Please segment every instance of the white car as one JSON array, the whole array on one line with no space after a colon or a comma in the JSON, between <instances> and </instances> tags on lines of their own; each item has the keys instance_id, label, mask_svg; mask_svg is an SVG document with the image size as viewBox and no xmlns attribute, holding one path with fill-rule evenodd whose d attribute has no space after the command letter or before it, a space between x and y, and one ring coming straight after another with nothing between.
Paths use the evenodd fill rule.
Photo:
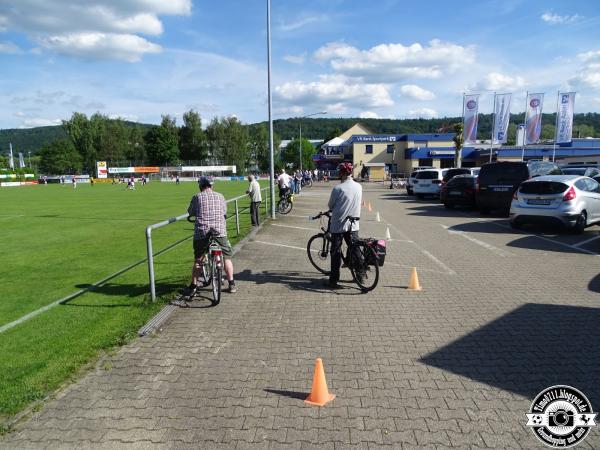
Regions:
<instances>
[{"instance_id":1,"label":"white car","mask_svg":"<svg viewBox=\"0 0 600 450\"><path fill-rule=\"evenodd\" d=\"M585 176L571 175L549 175L537 177L522 183L514 194L509 214L511 227L518 228L527 223L556 223L567 227L578 233L582 233L586 227L594 223L600 222L600 184L591 178Z\"/></svg>"},{"instance_id":2,"label":"white car","mask_svg":"<svg viewBox=\"0 0 600 450\"><path fill-rule=\"evenodd\" d=\"M414 195L413 186L414 186L414 182L416 178L416 174L420 171L428 169L433 169L433 167L429 166L420 166L422 167L417 167L413 169L408 179L406 187L407 193L409 195Z\"/></svg>"},{"instance_id":3,"label":"white car","mask_svg":"<svg viewBox=\"0 0 600 450\"><path fill-rule=\"evenodd\" d=\"M444 176L449 169L428 169L419 171L416 175L413 186L413 190L417 198L422 198L426 195L431 195L439 197L442 181Z\"/></svg>"}]
</instances>

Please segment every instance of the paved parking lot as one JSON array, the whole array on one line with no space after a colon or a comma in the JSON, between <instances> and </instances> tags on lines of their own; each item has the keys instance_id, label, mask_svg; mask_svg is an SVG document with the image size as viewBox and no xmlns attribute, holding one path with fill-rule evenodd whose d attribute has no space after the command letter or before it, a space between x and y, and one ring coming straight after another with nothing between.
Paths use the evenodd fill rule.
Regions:
<instances>
[{"instance_id":1,"label":"paved parking lot","mask_svg":"<svg viewBox=\"0 0 600 450\"><path fill-rule=\"evenodd\" d=\"M596 344L600 336L600 240L595 226L582 236L512 231L503 217L482 217L468 210L447 210L433 201L418 201L376 184L365 185L365 200L372 205L372 213L363 207L361 234L382 237L388 228L392 238L378 289L363 295L349 282L333 293L322 286L324 279L310 266L305 253L306 240L317 231L317 223L307 221L307 216L325 208L330 186L318 185L299 196L292 213L263 228L235 258L239 292L212 309L207 302L197 302L194 308L178 310L159 334L134 341L69 388L0 443L3 448L81 447L118 448L325 448L543 448L524 424L532 399L540 390L555 384L569 384L583 391L596 409L600 409L600 352ZM338 397L324 408L308 407L301 401L309 392L315 357L323 358L330 389ZM411 267L417 267L423 292L408 292L406 288ZM580 448L600 448L600 430L594 428Z\"/></svg>"}]
</instances>

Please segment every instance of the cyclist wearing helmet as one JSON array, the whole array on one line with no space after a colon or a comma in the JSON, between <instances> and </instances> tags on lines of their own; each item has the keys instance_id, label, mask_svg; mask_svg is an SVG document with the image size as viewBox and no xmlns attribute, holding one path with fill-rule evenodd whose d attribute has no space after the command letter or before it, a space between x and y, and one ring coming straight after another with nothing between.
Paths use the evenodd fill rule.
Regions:
<instances>
[{"instance_id":1,"label":"cyclist wearing helmet","mask_svg":"<svg viewBox=\"0 0 600 450\"><path fill-rule=\"evenodd\" d=\"M200 192L192 197L188 210L189 215L196 216L193 245L195 262L193 267L191 284L182 291L183 295L191 296L195 293L202 269L202 257L208 252L209 242L207 234L211 228L219 232L216 241L221 248L224 260L224 268L229 284L229 292L233 293L237 291L233 277L232 250L226 234L226 215L227 209L225 199L223 195L212 190L213 181L206 177L201 177L198 181Z\"/></svg>"},{"instance_id":2,"label":"cyclist wearing helmet","mask_svg":"<svg viewBox=\"0 0 600 450\"><path fill-rule=\"evenodd\" d=\"M339 287L338 283L340 277L341 255L341 251L342 239L348 244L354 239L358 237L358 232L359 226L358 222L351 225L349 221L344 220L349 216L356 217L360 217L362 196L362 186L353 180L352 175L353 171L353 167L351 163L341 163L338 167L338 171L341 178L341 183L335 186L332 191L329 199L328 206L331 211L330 231L332 239L331 252L331 272L329 280L329 286L333 288Z\"/></svg>"}]
</instances>

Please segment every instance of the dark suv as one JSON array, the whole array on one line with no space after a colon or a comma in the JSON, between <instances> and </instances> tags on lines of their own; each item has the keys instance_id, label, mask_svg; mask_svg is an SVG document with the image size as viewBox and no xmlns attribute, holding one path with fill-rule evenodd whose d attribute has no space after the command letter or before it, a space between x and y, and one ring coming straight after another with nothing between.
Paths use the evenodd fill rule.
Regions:
<instances>
[{"instance_id":1,"label":"dark suv","mask_svg":"<svg viewBox=\"0 0 600 450\"><path fill-rule=\"evenodd\" d=\"M558 165L551 162L534 160L523 162L514 162L504 161L484 164L481 168L478 178L477 191L477 205L482 213L488 213L492 210L500 210L504 212L509 212L513 194L522 182L531 178L544 175L560 175L562 172Z\"/></svg>"}]
</instances>

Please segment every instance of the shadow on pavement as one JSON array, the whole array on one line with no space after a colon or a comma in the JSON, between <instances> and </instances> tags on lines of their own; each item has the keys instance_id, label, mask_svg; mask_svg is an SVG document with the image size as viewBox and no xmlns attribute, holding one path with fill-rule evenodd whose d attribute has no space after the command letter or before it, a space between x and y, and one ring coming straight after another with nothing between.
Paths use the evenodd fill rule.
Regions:
<instances>
[{"instance_id":1,"label":"shadow on pavement","mask_svg":"<svg viewBox=\"0 0 600 450\"><path fill-rule=\"evenodd\" d=\"M303 392L293 391L280 390L268 389L264 389L264 391L270 393L295 399L298 399L303 400L307 398L309 394Z\"/></svg>"},{"instance_id":2,"label":"shadow on pavement","mask_svg":"<svg viewBox=\"0 0 600 450\"><path fill-rule=\"evenodd\" d=\"M600 376L600 348L597 344L600 338L600 308L538 304L528 303L514 310L421 359L421 362L531 399L544 388L558 384L566 384L581 390L594 403L600 402L600 386L597 382Z\"/></svg>"},{"instance_id":3,"label":"shadow on pavement","mask_svg":"<svg viewBox=\"0 0 600 450\"><path fill-rule=\"evenodd\" d=\"M595 292L600 293L600 274L599 274L596 276L589 282L588 287L589 290Z\"/></svg>"},{"instance_id":4,"label":"shadow on pavement","mask_svg":"<svg viewBox=\"0 0 600 450\"><path fill-rule=\"evenodd\" d=\"M270 271L254 272L247 269L235 275L236 280L261 284L281 284L286 285L292 290L296 290L319 293L328 293L334 295L359 295L363 293L357 287L344 285L339 289L332 290L326 287L327 276L321 274L310 272L286 271ZM340 280L340 283L349 283L352 281L346 280Z\"/></svg>"}]
</instances>

